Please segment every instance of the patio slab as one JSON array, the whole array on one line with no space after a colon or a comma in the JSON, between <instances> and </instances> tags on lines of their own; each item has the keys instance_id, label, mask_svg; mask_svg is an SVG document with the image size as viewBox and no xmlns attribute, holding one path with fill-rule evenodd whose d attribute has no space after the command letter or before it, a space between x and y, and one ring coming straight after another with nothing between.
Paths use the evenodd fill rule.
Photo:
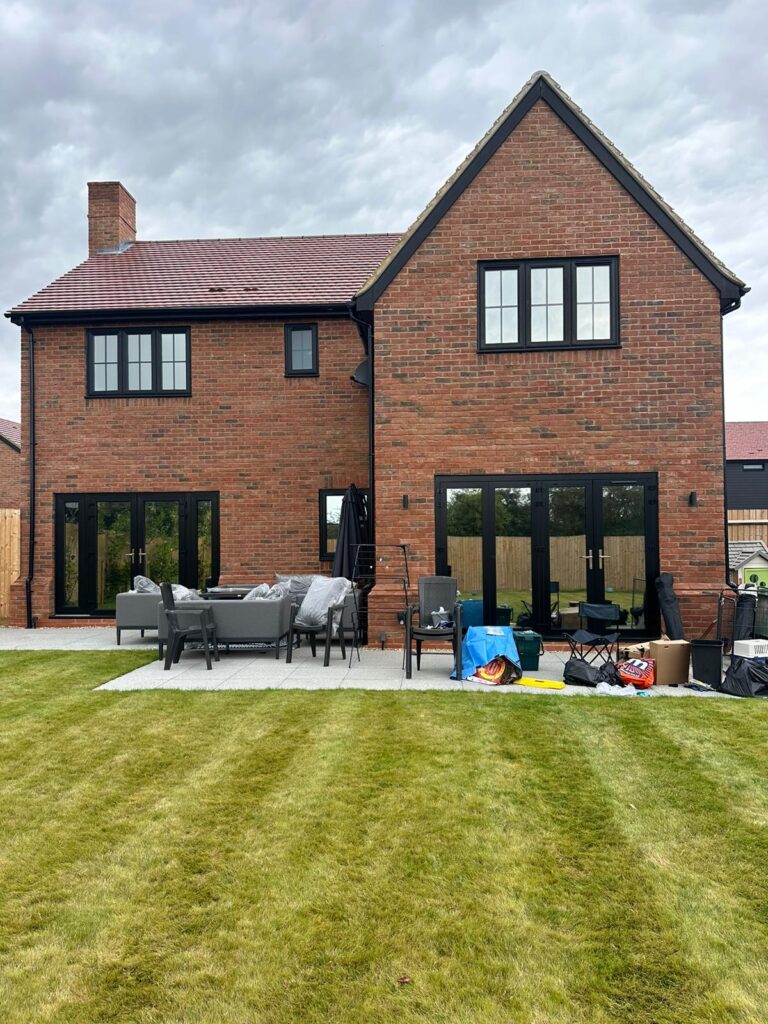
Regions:
<instances>
[{"instance_id":1,"label":"patio slab","mask_svg":"<svg viewBox=\"0 0 768 1024\"><path fill-rule=\"evenodd\" d=\"M291 665L285 663L285 653L278 661L271 653L233 649L207 672L202 651L184 652L179 663L166 672L157 659L105 684L98 689L110 691L163 689L224 691L228 690L303 689L309 690L344 689L427 691L432 690L522 695L599 696L593 689L568 685L559 690L547 690L517 685L494 687L468 681L458 682L449 678L454 664L449 652L424 652L421 671L414 670L412 680L405 680L402 650L362 649L360 661L354 653L351 666L348 658L343 661L334 647L329 668L323 668L322 652L313 660L308 644L294 651ZM117 647L114 629L109 627L45 628L30 630L5 627L0 629L0 651L78 650L156 650L156 636L149 632L143 639L138 632L123 634L121 648ZM561 680L566 656L563 652L547 652L541 657L538 671L526 671L526 677ZM716 693L698 693L682 687L659 686L652 689L654 696L721 698L726 695Z\"/></svg>"}]
</instances>

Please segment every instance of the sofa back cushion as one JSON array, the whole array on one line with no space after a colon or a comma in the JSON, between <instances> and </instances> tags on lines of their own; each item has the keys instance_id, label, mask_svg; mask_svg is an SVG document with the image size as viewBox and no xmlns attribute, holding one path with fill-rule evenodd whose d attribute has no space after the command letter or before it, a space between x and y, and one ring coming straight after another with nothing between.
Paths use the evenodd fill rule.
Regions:
<instances>
[{"instance_id":1,"label":"sofa back cushion","mask_svg":"<svg viewBox=\"0 0 768 1024\"><path fill-rule=\"evenodd\" d=\"M152 594L160 595L160 589L159 585L147 577L140 575L135 575L133 582L133 588L137 593Z\"/></svg>"},{"instance_id":2,"label":"sofa back cushion","mask_svg":"<svg viewBox=\"0 0 768 1024\"><path fill-rule=\"evenodd\" d=\"M304 575L282 575L276 573L276 584L288 583L291 598L294 603L301 604L306 596L311 584L318 579L325 579L327 578L316 574Z\"/></svg>"},{"instance_id":3,"label":"sofa back cushion","mask_svg":"<svg viewBox=\"0 0 768 1024\"><path fill-rule=\"evenodd\" d=\"M249 591L241 600L248 602L265 598L271 589L267 583L262 583Z\"/></svg>"}]
</instances>

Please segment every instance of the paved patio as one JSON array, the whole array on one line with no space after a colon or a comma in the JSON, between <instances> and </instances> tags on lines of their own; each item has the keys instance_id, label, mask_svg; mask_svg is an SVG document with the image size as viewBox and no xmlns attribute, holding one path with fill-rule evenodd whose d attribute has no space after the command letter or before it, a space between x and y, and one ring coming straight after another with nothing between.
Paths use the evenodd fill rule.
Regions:
<instances>
[{"instance_id":1,"label":"paved patio","mask_svg":"<svg viewBox=\"0 0 768 1024\"><path fill-rule=\"evenodd\" d=\"M516 693L531 695L596 696L595 689L570 686L555 691L517 685L497 687L466 681L450 680L454 660L448 652L423 654L421 672L414 670L412 680L405 679L402 651L362 649L359 662L355 653L350 668L349 657L342 662L338 648L334 648L330 667L323 668L321 651L314 660L306 644L294 651L292 664L286 664L284 651L279 662L271 653L233 649L208 671L201 651L184 652L179 663L166 672L161 661L154 661L104 684L101 690L131 690L162 689L180 690L305 689L424 690L447 690L473 692ZM117 648L114 629L101 627L83 628L44 628L33 630L0 627L0 650L156 650L155 636L150 632L143 640L138 632L123 634L121 647ZM539 670L524 673L529 678L562 680L565 653L546 652L540 660ZM679 697L702 696L708 698L724 696L716 693L698 693L682 687L659 686L653 688L652 694Z\"/></svg>"}]
</instances>

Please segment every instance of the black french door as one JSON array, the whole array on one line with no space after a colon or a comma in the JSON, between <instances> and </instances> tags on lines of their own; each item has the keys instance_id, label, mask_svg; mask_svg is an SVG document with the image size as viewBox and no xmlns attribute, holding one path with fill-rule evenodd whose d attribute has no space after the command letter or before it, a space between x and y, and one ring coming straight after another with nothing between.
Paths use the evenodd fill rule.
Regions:
<instances>
[{"instance_id":1,"label":"black french door","mask_svg":"<svg viewBox=\"0 0 768 1024\"><path fill-rule=\"evenodd\" d=\"M490 625L509 621L532 627L548 637L579 626L578 602L615 603L620 607L621 634L641 636L657 632L659 620L654 583L659 570L657 480L655 474L598 475L518 476L442 476L436 478L436 572L456 577L470 620Z\"/></svg>"},{"instance_id":2,"label":"black french door","mask_svg":"<svg viewBox=\"0 0 768 1024\"><path fill-rule=\"evenodd\" d=\"M117 594L131 588L134 575L145 575L157 582L177 582L196 589L219 577L219 500L216 492L162 493L58 494L55 498L56 608L58 614L113 614Z\"/></svg>"}]
</instances>

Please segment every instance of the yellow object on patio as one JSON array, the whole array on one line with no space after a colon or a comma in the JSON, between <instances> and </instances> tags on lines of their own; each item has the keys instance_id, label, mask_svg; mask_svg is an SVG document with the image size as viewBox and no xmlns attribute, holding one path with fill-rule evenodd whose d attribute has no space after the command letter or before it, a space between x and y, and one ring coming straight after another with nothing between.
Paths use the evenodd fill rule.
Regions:
<instances>
[{"instance_id":1,"label":"yellow object on patio","mask_svg":"<svg viewBox=\"0 0 768 1024\"><path fill-rule=\"evenodd\" d=\"M530 677L523 677L516 681L518 684L535 688L550 689L560 689L564 688L566 684L562 681L542 679L538 679Z\"/></svg>"}]
</instances>

